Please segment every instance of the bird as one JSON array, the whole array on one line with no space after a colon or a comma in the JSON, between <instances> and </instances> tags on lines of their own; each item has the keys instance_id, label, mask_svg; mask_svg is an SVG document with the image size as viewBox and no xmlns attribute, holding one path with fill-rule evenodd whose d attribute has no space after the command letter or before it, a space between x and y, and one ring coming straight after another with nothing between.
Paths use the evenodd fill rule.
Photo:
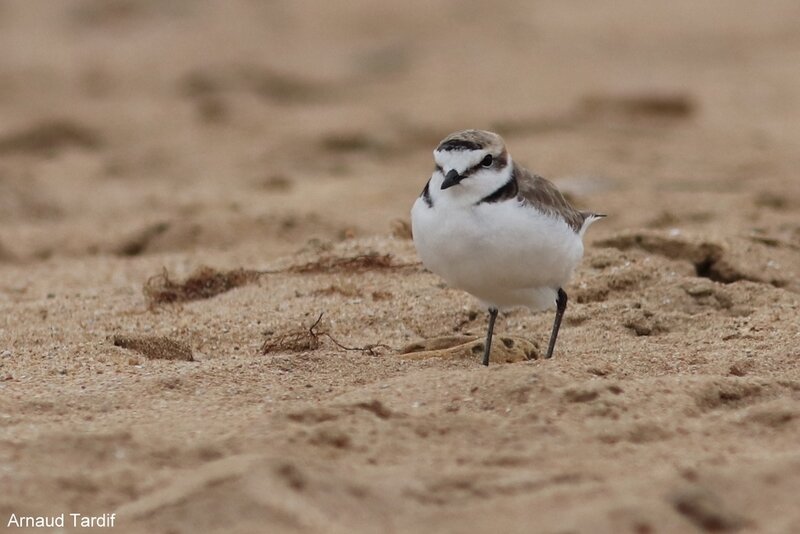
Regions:
<instances>
[{"instance_id":1,"label":"bird","mask_svg":"<svg viewBox=\"0 0 800 534\"><path fill-rule=\"evenodd\" d=\"M584 254L583 236L589 226L606 215L573 208L553 183L513 161L501 136L491 131L470 129L455 132L444 138L433 152L435 169L411 209L412 238L419 257L426 268L446 281L448 285L465 291L475 297L488 312L488 324L482 364L488 366L494 327L498 312L518 307L526 307L533 311L556 308L555 318L545 358L552 358L568 298L565 287Z\"/></svg>"}]
</instances>

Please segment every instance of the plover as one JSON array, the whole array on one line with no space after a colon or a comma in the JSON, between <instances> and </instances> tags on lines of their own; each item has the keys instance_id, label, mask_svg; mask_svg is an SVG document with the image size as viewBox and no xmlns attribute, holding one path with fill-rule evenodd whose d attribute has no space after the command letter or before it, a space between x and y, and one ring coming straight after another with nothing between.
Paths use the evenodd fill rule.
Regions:
<instances>
[{"instance_id":1,"label":"plover","mask_svg":"<svg viewBox=\"0 0 800 534\"><path fill-rule=\"evenodd\" d=\"M488 365L494 326L498 311L523 306L535 311L556 307L556 313L546 357L552 357L563 315L567 305L567 295L564 288L583 255L582 237L589 226L604 215L574 209L552 183L513 162L501 137L496 133L479 130L463 130L447 136L434 151L435 170L411 210L413 242L424 265L452 286L466 291L475 297L489 310L489 320L482 364Z\"/></svg>"}]
</instances>

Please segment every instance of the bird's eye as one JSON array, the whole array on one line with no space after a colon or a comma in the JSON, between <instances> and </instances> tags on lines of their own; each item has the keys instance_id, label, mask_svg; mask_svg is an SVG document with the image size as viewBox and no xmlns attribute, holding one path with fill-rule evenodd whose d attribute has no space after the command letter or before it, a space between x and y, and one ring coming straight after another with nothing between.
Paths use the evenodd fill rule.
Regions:
<instances>
[{"instance_id":1,"label":"bird's eye","mask_svg":"<svg viewBox=\"0 0 800 534\"><path fill-rule=\"evenodd\" d=\"M493 158L492 155L486 155L481 162L482 167L487 167L487 168L491 166L493 162Z\"/></svg>"}]
</instances>

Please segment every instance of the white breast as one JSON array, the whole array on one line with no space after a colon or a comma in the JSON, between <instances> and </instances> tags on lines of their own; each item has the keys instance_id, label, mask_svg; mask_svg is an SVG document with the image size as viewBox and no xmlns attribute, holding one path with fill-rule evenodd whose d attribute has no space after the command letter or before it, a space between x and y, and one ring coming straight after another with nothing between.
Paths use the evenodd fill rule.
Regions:
<instances>
[{"instance_id":1,"label":"white breast","mask_svg":"<svg viewBox=\"0 0 800 534\"><path fill-rule=\"evenodd\" d=\"M468 206L449 206L445 203L435 203L431 209L420 197L412 208L412 228L415 246L425 266L453 286L467 291L489 306L504 308L524 305L536 310L554 306L557 289L567 283L583 254L583 245L580 237L563 221L514 200Z\"/></svg>"}]
</instances>

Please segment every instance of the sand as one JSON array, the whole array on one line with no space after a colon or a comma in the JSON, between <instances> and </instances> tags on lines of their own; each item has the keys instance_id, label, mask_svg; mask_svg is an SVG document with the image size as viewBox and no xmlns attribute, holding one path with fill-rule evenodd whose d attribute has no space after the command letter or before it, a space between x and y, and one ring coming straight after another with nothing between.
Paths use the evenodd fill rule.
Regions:
<instances>
[{"instance_id":1,"label":"sand","mask_svg":"<svg viewBox=\"0 0 800 534\"><path fill-rule=\"evenodd\" d=\"M113 533L284 532L800 532L800 178L800 41L798 4L791 0L646 3L476 2L303 2L92 0L47 3L19 1L0 3L0 485L0 525L11 516L117 515ZM542 360L553 312L512 311L499 317L497 351L489 369L478 364L486 317L467 294L449 288L420 265L408 233L409 209L432 169L431 149L450 131L472 126L503 133L514 158L555 181L576 205L609 214L587 232L585 259L568 288L570 302L554 359Z\"/></svg>"}]
</instances>

